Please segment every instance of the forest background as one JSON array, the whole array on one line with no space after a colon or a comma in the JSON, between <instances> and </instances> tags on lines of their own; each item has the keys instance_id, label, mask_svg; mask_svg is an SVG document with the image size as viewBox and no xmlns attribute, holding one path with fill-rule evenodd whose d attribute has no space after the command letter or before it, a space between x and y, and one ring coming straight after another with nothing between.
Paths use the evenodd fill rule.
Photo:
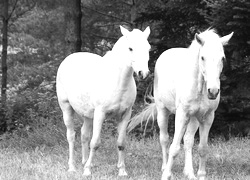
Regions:
<instances>
[{"instance_id":1,"label":"forest background","mask_svg":"<svg viewBox=\"0 0 250 180\"><path fill-rule=\"evenodd\" d=\"M246 136L250 135L250 56L250 2L246 0L81 0L0 0L0 23L1 33L0 37L1 61L1 84L0 139L6 139L11 135L26 136L36 128L45 127L62 127L62 116L58 105L55 88L55 79L58 66L68 54L78 51L85 51L103 55L106 51L111 50L113 45L121 35L119 24L131 30L135 28L143 30L149 25L151 29L149 40L151 47L149 66L152 74L144 81L135 76L138 89L136 102L133 113L139 112L144 106L144 95L147 89L152 83L155 63L160 54L167 49L175 47L188 47L193 39L195 33L211 28L215 28L220 36L225 36L233 31L234 35L230 42L225 48L225 52L227 59L221 79L221 100L211 132L212 137L221 135L227 140L232 136ZM113 133L116 123L109 119L104 125L104 129ZM154 125L147 133L158 132L157 125ZM142 130L138 128L134 133L140 134ZM169 131L173 131L172 125Z\"/></svg>"}]
</instances>

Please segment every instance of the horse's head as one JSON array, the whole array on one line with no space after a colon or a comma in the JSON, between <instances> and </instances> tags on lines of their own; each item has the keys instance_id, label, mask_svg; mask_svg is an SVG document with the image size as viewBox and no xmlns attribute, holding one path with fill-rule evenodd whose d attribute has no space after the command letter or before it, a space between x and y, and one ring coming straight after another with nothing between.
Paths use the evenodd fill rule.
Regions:
<instances>
[{"instance_id":1,"label":"horse's head","mask_svg":"<svg viewBox=\"0 0 250 180\"><path fill-rule=\"evenodd\" d=\"M200 69L206 83L208 98L212 100L216 99L220 91L220 77L223 67L223 61L225 61L225 56L223 46L227 44L233 34L233 32L230 34L223 37L219 37L213 30L208 30L200 34L195 34L195 40L201 45L199 55L199 63Z\"/></svg>"},{"instance_id":2,"label":"horse's head","mask_svg":"<svg viewBox=\"0 0 250 180\"><path fill-rule=\"evenodd\" d=\"M137 74L138 75L142 75L144 79L148 74L149 72L148 66L149 56L150 45L147 39L150 33L150 28L148 27L143 31L141 31L137 29L135 29L131 32L121 26L120 25L121 32L123 35L125 40L125 46L124 46L127 56L125 57L130 59L129 60L134 70Z\"/></svg>"}]
</instances>

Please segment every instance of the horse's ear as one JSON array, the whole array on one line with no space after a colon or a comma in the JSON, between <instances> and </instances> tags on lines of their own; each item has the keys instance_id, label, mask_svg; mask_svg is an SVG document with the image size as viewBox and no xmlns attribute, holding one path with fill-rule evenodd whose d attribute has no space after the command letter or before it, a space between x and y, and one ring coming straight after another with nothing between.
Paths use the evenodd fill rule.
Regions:
<instances>
[{"instance_id":1,"label":"horse's ear","mask_svg":"<svg viewBox=\"0 0 250 180\"><path fill-rule=\"evenodd\" d=\"M125 28L122 26L120 26L120 29L123 36L127 36L129 33L129 31Z\"/></svg>"},{"instance_id":2,"label":"horse's ear","mask_svg":"<svg viewBox=\"0 0 250 180\"><path fill-rule=\"evenodd\" d=\"M233 31L232 33L231 33L228 35L224 36L220 38L223 45L227 45L229 40L230 40L234 33Z\"/></svg>"},{"instance_id":3,"label":"horse's ear","mask_svg":"<svg viewBox=\"0 0 250 180\"><path fill-rule=\"evenodd\" d=\"M145 34L146 38L148 38L150 34L150 27L149 26L142 32Z\"/></svg>"},{"instance_id":4,"label":"horse's ear","mask_svg":"<svg viewBox=\"0 0 250 180\"><path fill-rule=\"evenodd\" d=\"M204 45L204 41L196 32L195 36L195 40L201 45Z\"/></svg>"}]
</instances>

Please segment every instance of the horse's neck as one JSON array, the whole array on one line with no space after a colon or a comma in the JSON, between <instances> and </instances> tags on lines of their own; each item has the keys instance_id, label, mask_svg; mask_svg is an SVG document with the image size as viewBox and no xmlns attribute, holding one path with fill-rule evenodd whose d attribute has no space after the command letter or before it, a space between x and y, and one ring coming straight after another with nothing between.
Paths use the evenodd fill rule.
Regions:
<instances>
[{"instance_id":1,"label":"horse's neck","mask_svg":"<svg viewBox=\"0 0 250 180\"><path fill-rule=\"evenodd\" d=\"M196 78L197 82L195 86L197 87L197 91L198 95L204 94L204 89L206 85L204 78L199 66L199 56L200 48L201 46L195 41L194 40L189 48L191 52L193 57L191 59L195 61L193 64L194 64L194 77Z\"/></svg>"},{"instance_id":2,"label":"horse's neck","mask_svg":"<svg viewBox=\"0 0 250 180\"><path fill-rule=\"evenodd\" d=\"M131 66L131 63L128 58L128 54L127 54L128 52L126 48L127 48L127 46L124 38L126 38L122 36L122 37L118 39L118 40L114 45L112 49L107 55L110 55L110 59L108 56L109 61L112 61L113 64L119 67L130 66Z\"/></svg>"},{"instance_id":3,"label":"horse's neck","mask_svg":"<svg viewBox=\"0 0 250 180\"><path fill-rule=\"evenodd\" d=\"M126 87L129 82L130 84L130 81L133 76L133 69L131 65L131 63L127 58L126 52L124 51L124 47L120 46L121 44L116 44L122 42L118 40L113 49L105 55L105 62L108 67L106 68L110 71L109 73L111 77L107 77L117 82L116 85L120 88Z\"/></svg>"}]
</instances>

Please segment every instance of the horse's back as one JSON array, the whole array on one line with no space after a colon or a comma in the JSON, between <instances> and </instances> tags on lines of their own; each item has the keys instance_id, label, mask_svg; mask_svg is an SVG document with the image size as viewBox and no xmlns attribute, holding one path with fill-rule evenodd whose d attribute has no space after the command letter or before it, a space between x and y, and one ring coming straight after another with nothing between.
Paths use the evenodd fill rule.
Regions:
<instances>
[{"instance_id":1,"label":"horse's back","mask_svg":"<svg viewBox=\"0 0 250 180\"><path fill-rule=\"evenodd\" d=\"M62 109L68 108L70 105L75 111L79 107L85 109L85 114L89 114L92 109L90 101L90 93L93 88L92 86L94 82L93 78L96 73L96 71L100 65L101 60L101 56L95 54L83 52L77 52L79 53L74 53L65 58L65 59L61 64L58 69L57 76L57 93L59 104Z\"/></svg>"},{"instance_id":2,"label":"horse's back","mask_svg":"<svg viewBox=\"0 0 250 180\"><path fill-rule=\"evenodd\" d=\"M93 79L92 78L96 73L97 72L101 62L101 56L95 54L83 52L77 52L79 53L74 53L65 58L65 59L61 64L59 67L57 74L57 84L61 84L66 91L75 90L74 88L80 89L83 85L85 90L87 88L93 83Z\"/></svg>"},{"instance_id":3,"label":"horse's back","mask_svg":"<svg viewBox=\"0 0 250 180\"><path fill-rule=\"evenodd\" d=\"M163 73L174 74L182 67L183 67L182 65L186 64L186 63L188 60L189 52L187 48L173 48L163 52L159 57L156 63L155 70L160 73Z\"/></svg>"},{"instance_id":4,"label":"horse's back","mask_svg":"<svg viewBox=\"0 0 250 180\"><path fill-rule=\"evenodd\" d=\"M66 57L62 63L60 64L57 75L60 78L68 77L72 77L72 75L75 79L75 75L78 74L86 73L93 70L93 69L101 59L101 56L95 54L84 52L76 52L78 53L74 53Z\"/></svg>"}]
</instances>

